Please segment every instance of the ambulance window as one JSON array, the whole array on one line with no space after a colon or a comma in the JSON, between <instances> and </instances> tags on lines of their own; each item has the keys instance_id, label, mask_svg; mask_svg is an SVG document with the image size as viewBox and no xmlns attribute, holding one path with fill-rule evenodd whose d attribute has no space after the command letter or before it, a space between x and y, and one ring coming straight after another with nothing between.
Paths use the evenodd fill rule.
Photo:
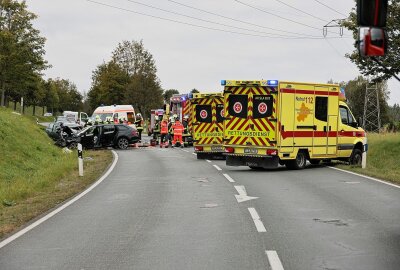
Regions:
<instances>
[{"instance_id":1,"label":"ambulance window","mask_svg":"<svg viewBox=\"0 0 400 270\"><path fill-rule=\"evenodd\" d=\"M341 121L343 124L349 124L349 121L348 112L347 108L343 107L340 107L340 111Z\"/></svg>"},{"instance_id":2,"label":"ambulance window","mask_svg":"<svg viewBox=\"0 0 400 270\"><path fill-rule=\"evenodd\" d=\"M224 118L224 105L222 104L217 104L216 107L216 113L217 123L219 123L223 122Z\"/></svg>"},{"instance_id":3,"label":"ambulance window","mask_svg":"<svg viewBox=\"0 0 400 270\"><path fill-rule=\"evenodd\" d=\"M327 120L328 102L328 97L322 97L318 96L316 97L315 108L315 116L318 120L326 122Z\"/></svg>"},{"instance_id":4,"label":"ambulance window","mask_svg":"<svg viewBox=\"0 0 400 270\"><path fill-rule=\"evenodd\" d=\"M197 105L196 108L196 119L198 122L205 123L211 123L212 121L212 116L211 105Z\"/></svg>"},{"instance_id":5,"label":"ambulance window","mask_svg":"<svg viewBox=\"0 0 400 270\"><path fill-rule=\"evenodd\" d=\"M228 112L230 116L241 118L247 118L248 104L248 96L246 95L230 95L228 98Z\"/></svg>"},{"instance_id":6,"label":"ambulance window","mask_svg":"<svg viewBox=\"0 0 400 270\"><path fill-rule=\"evenodd\" d=\"M253 98L253 118L256 119L262 118L269 117L273 114L273 96L271 95L254 95Z\"/></svg>"}]
</instances>

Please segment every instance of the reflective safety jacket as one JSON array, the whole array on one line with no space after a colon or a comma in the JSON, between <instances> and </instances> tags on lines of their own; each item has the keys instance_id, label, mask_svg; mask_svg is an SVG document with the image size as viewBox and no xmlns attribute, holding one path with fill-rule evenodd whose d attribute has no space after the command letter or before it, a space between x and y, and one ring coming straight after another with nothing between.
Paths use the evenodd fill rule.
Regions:
<instances>
[{"instance_id":1,"label":"reflective safety jacket","mask_svg":"<svg viewBox=\"0 0 400 270\"><path fill-rule=\"evenodd\" d=\"M174 135L181 136L182 136L184 128L181 122L179 121L175 121L175 122L172 126L172 127L174 134Z\"/></svg>"},{"instance_id":2,"label":"reflective safety jacket","mask_svg":"<svg viewBox=\"0 0 400 270\"><path fill-rule=\"evenodd\" d=\"M168 132L168 122L164 120L161 122L161 134L167 134Z\"/></svg>"}]
</instances>

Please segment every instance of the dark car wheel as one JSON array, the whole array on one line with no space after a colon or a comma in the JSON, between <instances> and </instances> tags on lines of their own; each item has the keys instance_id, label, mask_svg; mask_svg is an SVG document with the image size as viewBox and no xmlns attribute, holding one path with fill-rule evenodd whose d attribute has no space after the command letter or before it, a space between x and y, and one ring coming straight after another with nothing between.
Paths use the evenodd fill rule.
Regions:
<instances>
[{"instance_id":1,"label":"dark car wheel","mask_svg":"<svg viewBox=\"0 0 400 270\"><path fill-rule=\"evenodd\" d=\"M118 148L121 149L127 149L129 145L129 143L127 139L123 137L121 138L119 138L117 142Z\"/></svg>"}]
</instances>

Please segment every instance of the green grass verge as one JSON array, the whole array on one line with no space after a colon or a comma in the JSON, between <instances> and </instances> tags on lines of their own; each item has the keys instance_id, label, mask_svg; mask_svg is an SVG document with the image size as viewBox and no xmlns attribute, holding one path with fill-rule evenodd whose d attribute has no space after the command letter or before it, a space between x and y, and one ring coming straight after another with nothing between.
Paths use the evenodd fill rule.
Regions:
<instances>
[{"instance_id":1,"label":"green grass verge","mask_svg":"<svg viewBox=\"0 0 400 270\"><path fill-rule=\"evenodd\" d=\"M0 108L0 140L1 144L0 151L0 238L9 233L33 218L50 209L59 203L79 192L99 177L112 160L112 155L110 151L88 151L83 155L92 156L93 160L85 160L85 176L81 178L77 174L77 153L64 154L61 149L55 146L53 142L43 130L44 129L29 117L13 114L12 110Z\"/></svg>"},{"instance_id":2,"label":"green grass verge","mask_svg":"<svg viewBox=\"0 0 400 270\"><path fill-rule=\"evenodd\" d=\"M367 164L366 169L359 168L341 164L336 166L336 167L385 180L400 184L400 133L388 133L384 134L368 133L367 135L369 147L367 154Z\"/></svg>"}]
</instances>

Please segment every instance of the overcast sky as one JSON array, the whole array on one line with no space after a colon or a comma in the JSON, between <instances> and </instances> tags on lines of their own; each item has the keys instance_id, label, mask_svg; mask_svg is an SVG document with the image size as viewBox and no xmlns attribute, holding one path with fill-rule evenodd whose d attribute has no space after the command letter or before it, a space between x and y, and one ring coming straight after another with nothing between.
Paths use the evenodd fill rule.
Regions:
<instances>
[{"instance_id":1,"label":"overcast sky","mask_svg":"<svg viewBox=\"0 0 400 270\"><path fill-rule=\"evenodd\" d=\"M334 19L344 18L355 4L352 0L238 0L204 0L200 1L188 0L92 0L98 3L83 0L27 0L28 8L40 17L33 23L47 39L46 46L46 58L53 67L45 72L48 77L58 77L68 79L75 83L81 92L90 90L92 72L101 62L110 60L111 54L119 42L126 40L143 40L145 48L154 56L158 70L158 75L164 89L177 89L182 93L187 93L194 88L207 92L221 91L220 79L256 80L261 79L273 79L323 83L331 79L335 81L347 81L359 75L358 68L343 56L352 50L352 42L351 33L344 31L344 36L340 37L338 28L330 28L327 38L323 38L323 26ZM390 97L389 104L400 103L400 83L392 79L389 83ZM198 8L221 16L215 15L192 9L186 6ZM149 6L173 12L169 13ZM154 17L145 16L137 13L147 14ZM286 5L292 5L296 10Z\"/></svg>"}]
</instances>

